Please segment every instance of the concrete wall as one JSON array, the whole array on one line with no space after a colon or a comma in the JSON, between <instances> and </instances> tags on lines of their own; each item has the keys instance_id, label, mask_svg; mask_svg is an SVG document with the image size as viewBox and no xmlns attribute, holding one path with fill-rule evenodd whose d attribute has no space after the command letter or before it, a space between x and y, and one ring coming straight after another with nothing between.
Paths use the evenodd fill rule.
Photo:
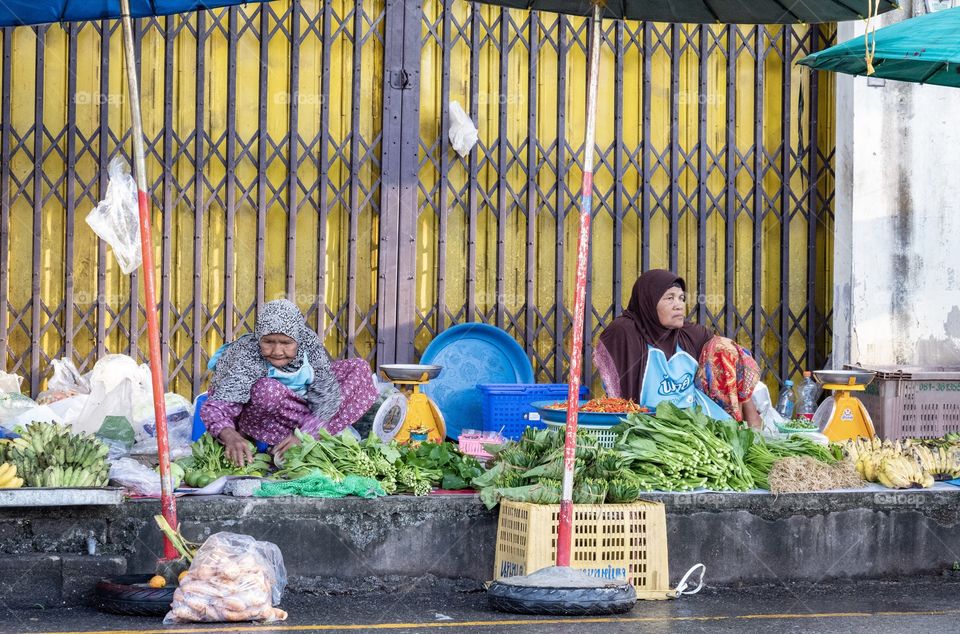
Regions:
<instances>
[{"instance_id":1,"label":"concrete wall","mask_svg":"<svg viewBox=\"0 0 960 634\"><path fill-rule=\"evenodd\" d=\"M671 584L696 562L705 563L709 585L758 584L838 578L883 578L942 572L960 558L960 489L941 491L891 491L780 495L711 493L645 495L665 503L666 510ZM283 554L293 590L321 593L381 591L440 584L449 589L476 590L493 575L497 511L487 511L475 495L332 500L290 499L183 498L178 501L178 516L187 539L199 541L217 531L239 532L277 543ZM88 601L98 575L151 572L162 551L159 533L151 517L160 511L157 501L137 500L113 507L41 508L0 508L0 569L11 573L0 576L0 602L9 606L74 604ZM92 535L98 544L97 556L87 556L87 538Z\"/></svg>"},{"instance_id":2,"label":"concrete wall","mask_svg":"<svg viewBox=\"0 0 960 634\"><path fill-rule=\"evenodd\" d=\"M874 80L837 74L837 172L834 343L834 367L846 362L931 366L960 366L960 123L960 89ZM902 9L882 17L884 25L924 11L922 2L906 0ZM864 23L846 23L839 26L838 42L863 35Z\"/></svg>"}]
</instances>

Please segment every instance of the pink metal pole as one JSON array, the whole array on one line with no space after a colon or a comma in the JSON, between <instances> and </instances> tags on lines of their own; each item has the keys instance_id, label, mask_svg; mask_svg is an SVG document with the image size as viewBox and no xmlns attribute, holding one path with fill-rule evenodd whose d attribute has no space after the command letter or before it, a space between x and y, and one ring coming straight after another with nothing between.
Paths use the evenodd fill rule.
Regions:
<instances>
[{"instance_id":1,"label":"pink metal pole","mask_svg":"<svg viewBox=\"0 0 960 634\"><path fill-rule=\"evenodd\" d=\"M142 257L143 262L144 306L146 314L149 346L149 357L153 390L161 484L161 507L163 516L171 527L177 528L175 501L170 473L170 463L165 404L165 390L161 360L153 256L150 208L146 187L143 133L132 31L129 0L121 0L122 18L125 57L133 132L135 177L137 184ZM176 559L178 555L171 542L164 536L164 560Z\"/></svg>"},{"instance_id":2,"label":"pink metal pole","mask_svg":"<svg viewBox=\"0 0 960 634\"><path fill-rule=\"evenodd\" d=\"M593 172L601 29L601 3L595 0L591 22L593 36L589 52L589 74L584 166L580 209L575 292L570 361L568 399L564 454L564 469L558 531L557 554L557 566L569 566L571 555L573 510L572 497L576 444L578 406L582 366L585 313L585 300L592 211Z\"/></svg>"}]
</instances>

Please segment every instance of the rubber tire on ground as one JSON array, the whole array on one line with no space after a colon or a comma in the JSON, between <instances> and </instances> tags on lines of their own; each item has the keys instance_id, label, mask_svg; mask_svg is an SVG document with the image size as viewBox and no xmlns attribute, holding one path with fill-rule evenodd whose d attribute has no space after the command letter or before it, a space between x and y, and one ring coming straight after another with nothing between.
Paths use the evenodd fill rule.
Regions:
<instances>
[{"instance_id":1,"label":"rubber tire on ground","mask_svg":"<svg viewBox=\"0 0 960 634\"><path fill-rule=\"evenodd\" d=\"M495 582L488 589L488 600L491 607L499 611L524 614L574 616L619 614L627 612L632 609L636 602L635 590L629 585L606 588L566 588L523 586L511 585Z\"/></svg>"},{"instance_id":2,"label":"rubber tire on ground","mask_svg":"<svg viewBox=\"0 0 960 634\"><path fill-rule=\"evenodd\" d=\"M153 588L134 584L146 584L153 575L147 574L123 575L102 580L96 584L94 595L95 607L103 611L121 615L144 616L163 616L169 611L173 599L174 587Z\"/></svg>"}]
</instances>

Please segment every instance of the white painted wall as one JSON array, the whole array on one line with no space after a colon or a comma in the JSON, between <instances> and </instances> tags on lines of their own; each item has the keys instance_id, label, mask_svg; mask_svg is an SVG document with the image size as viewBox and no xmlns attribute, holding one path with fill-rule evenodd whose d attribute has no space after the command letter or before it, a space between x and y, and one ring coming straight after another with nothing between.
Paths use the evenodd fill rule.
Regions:
<instances>
[{"instance_id":1,"label":"white painted wall","mask_svg":"<svg viewBox=\"0 0 960 634\"><path fill-rule=\"evenodd\" d=\"M867 78L837 75L837 176L834 317L834 368L848 362L929 366L960 366L960 89L886 81L883 86L869 86ZM840 24L838 42L863 35L863 23ZM901 2L905 8L883 18L884 25L907 17L911 2ZM922 2L914 1L916 14L923 13Z\"/></svg>"}]
</instances>

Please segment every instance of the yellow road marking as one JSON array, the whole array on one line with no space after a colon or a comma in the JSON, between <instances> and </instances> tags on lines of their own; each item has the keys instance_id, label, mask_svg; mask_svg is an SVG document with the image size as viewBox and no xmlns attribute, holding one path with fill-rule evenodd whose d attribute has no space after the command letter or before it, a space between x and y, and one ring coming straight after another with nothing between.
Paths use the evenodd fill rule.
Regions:
<instances>
[{"instance_id":1,"label":"yellow road marking","mask_svg":"<svg viewBox=\"0 0 960 634\"><path fill-rule=\"evenodd\" d=\"M67 632L49 632L44 634L195 634L217 632L312 631L388 630L463 627L485 627L515 625L578 624L658 623L696 621L716 621L750 619L758 620L797 619L866 618L906 616L937 616L960 615L960 610L906 612L889 611L879 612L846 612L797 614L781 613L765 614L645 617L598 617L580 618L576 617L539 619L535 618L480 621L455 621L412 623L335 624L311 625L283 625L279 623L258 625L209 627L197 628L169 628L150 630L90 630Z\"/></svg>"}]
</instances>

